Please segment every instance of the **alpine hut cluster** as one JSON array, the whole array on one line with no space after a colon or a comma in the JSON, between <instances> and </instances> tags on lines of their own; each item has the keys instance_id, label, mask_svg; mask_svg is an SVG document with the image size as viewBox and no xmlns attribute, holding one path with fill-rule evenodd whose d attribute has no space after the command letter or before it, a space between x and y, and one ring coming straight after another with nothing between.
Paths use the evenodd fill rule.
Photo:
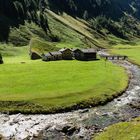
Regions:
<instances>
[{"instance_id":1,"label":"alpine hut cluster","mask_svg":"<svg viewBox=\"0 0 140 140\"><path fill-rule=\"evenodd\" d=\"M97 52L93 49L74 49L64 48L62 49L61 49L57 52L50 52L46 54L44 54L42 55L42 59L43 61L47 61L62 60L70 60L74 59L83 61L96 60L97 58Z\"/></svg>"}]
</instances>

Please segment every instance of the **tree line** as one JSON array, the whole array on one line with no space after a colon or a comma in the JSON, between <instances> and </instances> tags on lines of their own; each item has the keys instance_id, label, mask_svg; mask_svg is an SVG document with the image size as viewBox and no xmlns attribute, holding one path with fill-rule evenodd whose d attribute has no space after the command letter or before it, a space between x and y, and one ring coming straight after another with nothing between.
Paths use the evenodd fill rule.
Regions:
<instances>
[{"instance_id":1,"label":"tree line","mask_svg":"<svg viewBox=\"0 0 140 140\"><path fill-rule=\"evenodd\" d=\"M45 13L44 12L46 6L46 2L43 0L0 0L0 41L8 41L8 36L10 31L10 27L18 27L20 24L24 24L26 22L24 21L32 22L36 23L38 25L43 28L43 29L47 34L48 24L47 17Z\"/></svg>"}]
</instances>

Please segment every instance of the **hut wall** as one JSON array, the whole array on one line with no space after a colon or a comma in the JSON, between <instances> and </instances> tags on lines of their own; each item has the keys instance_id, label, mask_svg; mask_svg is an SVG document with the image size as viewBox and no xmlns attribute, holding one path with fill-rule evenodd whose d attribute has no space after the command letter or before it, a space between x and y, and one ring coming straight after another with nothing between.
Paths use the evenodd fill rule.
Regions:
<instances>
[{"instance_id":1,"label":"hut wall","mask_svg":"<svg viewBox=\"0 0 140 140\"><path fill-rule=\"evenodd\" d=\"M73 56L73 55L71 50L66 50L62 52L62 58L65 60L72 60Z\"/></svg>"},{"instance_id":2,"label":"hut wall","mask_svg":"<svg viewBox=\"0 0 140 140\"><path fill-rule=\"evenodd\" d=\"M84 59L87 60L95 60L96 58L96 53L85 53L84 55Z\"/></svg>"},{"instance_id":3,"label":"hut wall","mask_svg":"<svg viewBox=\"0 0 140 140\"><path fill-rule=\"evenodd\" d=\"M55 60L62 60L62 58L63 60L62 55L56 55L54 56Z\"/></svg>"},{"instance_id":4,"label":"hut wall","mask_svg":"<svg viewBox=\"0 0 140 140\"><path fill-rule=\"evenodd\" d=\"M77 60L84 60L84 54L80 51L76 51L78 52L74 52L74 58Z\"/></svg>"},{"instance_id":5,"label":"hut wall","mask_svg":"<svg viewBox=\"0 0 140 140\"><path fill-rule=\"evenodd\" d=\"M43 56L42 59L44 61L52 61L56 59L52 56L48 56L50 55L46 56Z\"/></svg>"}]
</instances>

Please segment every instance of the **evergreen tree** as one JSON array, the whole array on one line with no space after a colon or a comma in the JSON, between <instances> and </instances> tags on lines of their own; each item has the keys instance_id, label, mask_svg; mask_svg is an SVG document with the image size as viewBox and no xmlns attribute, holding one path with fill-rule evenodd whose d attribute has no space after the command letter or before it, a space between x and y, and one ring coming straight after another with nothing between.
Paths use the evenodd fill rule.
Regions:
<instances>
[{"instance_id":1,"label":"evergreen tree","mask_svg":"<svg viewBox=\"0 0 140 140\"><path fill-rule=\"evenodd\" d=\"M45 16L44 12L46 4L45 0L0 0L0 41L6 41L8 40L9 28L12 27L17 27L21 24L23 24L26 22L24 21L33 22L37 24L42 27L45 32L47 33L48 26L46 14ZM42 13L39 19L38 12Z\"/></svg>"}]
</instances>

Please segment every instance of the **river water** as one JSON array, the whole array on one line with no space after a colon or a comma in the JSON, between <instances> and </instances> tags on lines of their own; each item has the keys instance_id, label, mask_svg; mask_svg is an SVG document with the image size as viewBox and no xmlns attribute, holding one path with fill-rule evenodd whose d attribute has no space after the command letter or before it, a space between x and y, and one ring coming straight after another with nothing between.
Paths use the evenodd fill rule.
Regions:
<instances>
[{"instance_id":1,"label":"river water","mask_svg":"<svg viewBox=\"0 0 140 140\"><path fill-rule=\"evenodd\" d=\"M127 121L140 115L140 68L137 66L130 63L126 61L115 61L112 63L116 63L126 68L126 69L131 76L131 77L128 89L124 92L122 96L120 96L107 104L103 106L100 106L93 108L81 110L66 113L47 115L24 115L20 114L12 115L0 114L0 132L6 140L10 139L14 139L18 140L22 139L47 140L61 140L65 139L65 140L69 139L80 140L78 139L85 140L90 140L95 133L103 131L104 128L110 125L118 122Z\"/></svg>"}]
</instances>

